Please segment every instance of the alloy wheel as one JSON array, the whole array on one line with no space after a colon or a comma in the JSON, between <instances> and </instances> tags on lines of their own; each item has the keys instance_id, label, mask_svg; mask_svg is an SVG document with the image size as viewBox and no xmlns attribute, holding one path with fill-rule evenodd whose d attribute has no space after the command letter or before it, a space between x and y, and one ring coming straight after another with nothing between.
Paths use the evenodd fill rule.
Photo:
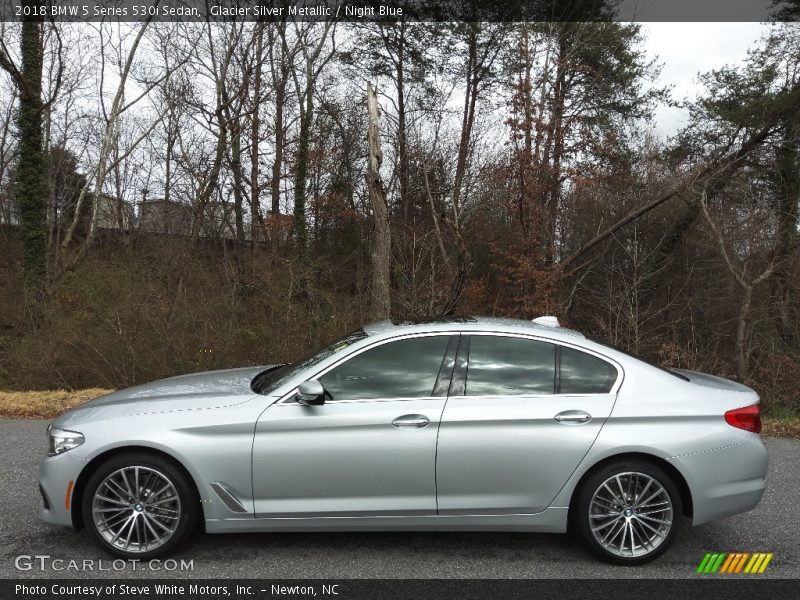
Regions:
<instances>
[{"instance_id":1,"label":"alloy wheel","mask_svg":"<svg viewBox=\"0 0 800 600\"><path fill-rule=\"evenodd\" d=\"M651 553L667 539L673 523L673 506L672 501L664 486L651 476L640 472L629 471L615 474L604 481L595 491L589 505L589 522L592 534L597 542L607 551L615 556L627 558L641 557Z\"/></svg>"},{"instance_id":2,"label":"alloy wheel","mask_svg":"<svg viewBox=\"0 0 800 600\"><path fill-rule=\"evenodd\" d=\"M165 544L175 533L181 518L181 504L175 484L163 473L153 468L144 466L126 466L112 472L96 487L91 508L93 520L96 530L112 547L130 553L142 553L154 550Z\"/></svg>"}]
</instances>

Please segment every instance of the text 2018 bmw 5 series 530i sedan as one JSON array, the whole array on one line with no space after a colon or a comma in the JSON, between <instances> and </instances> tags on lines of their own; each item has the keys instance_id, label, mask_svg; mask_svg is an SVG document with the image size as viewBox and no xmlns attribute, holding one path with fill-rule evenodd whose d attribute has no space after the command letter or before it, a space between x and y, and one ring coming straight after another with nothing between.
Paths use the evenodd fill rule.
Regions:
<instances>
[{"instance_id":1,"label":"text 2018 bmw 5 series 530i sedan","mask_svg":"<svg viewBox=\"0 0 800 600\"><path fill-rule=\"evenodd\" d=\"M48 427L49 451L40 464L41 518L50 523L87 529L101 547L118 556L145 559L171 552L199 528L212 532L323 530L485 530L575 532L589 548L608 561L631 565L654 559L668 549L684 519L699 524L754 508L765 490L768 456L760 436L759 397L751 389L721 378L689 371L668 371L592 341L546 317L532 321L486 318L461 318L431 322L375 323L353 333L297 364L218 371L176 377L112 393L65 413Z\"/></svg>"}]
</instances>

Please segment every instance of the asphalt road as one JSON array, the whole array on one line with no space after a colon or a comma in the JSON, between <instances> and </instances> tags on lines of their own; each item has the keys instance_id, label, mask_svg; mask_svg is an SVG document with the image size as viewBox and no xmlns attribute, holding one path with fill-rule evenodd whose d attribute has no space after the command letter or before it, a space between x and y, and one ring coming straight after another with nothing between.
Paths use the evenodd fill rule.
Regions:
<instances>
[{"instance_id":1,"label":"asphalt road","mask_svg":"<svg viewBox=\"0 0 800 600\"><path fill-rule=\"evenodd\" d=\"M566 535L519 533L309 533L197 535L189 548L173 558L193 561L193 571L174 572L126 569L103 571L101 577L162 577L351 578L673 578L696 577L695 569L707 551L756 551L775 553L764 577L800 578L800 440L767 439L771 459L768 490L760 505L751 512L699 527L686 525L671 550L651 565L633 568L614 567L597 561ZM53 559L74 560L95 559L95 570L101 563L110 569L112 560L94 545L86 534L41 523L36 516L39 500L36 487L37 465L44 450L46 421L0 420L0 451L3 475L0 490L0 578L31 577L92 577L92 573L71 570L17 571L14 558L20 555L48 555Z\"/></svg>"}]
</instances>

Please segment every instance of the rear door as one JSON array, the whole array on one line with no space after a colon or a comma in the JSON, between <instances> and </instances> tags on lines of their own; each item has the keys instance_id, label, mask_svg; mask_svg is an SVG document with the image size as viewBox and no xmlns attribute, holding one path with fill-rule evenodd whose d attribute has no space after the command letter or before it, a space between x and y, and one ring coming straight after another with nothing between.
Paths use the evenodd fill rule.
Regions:
<instances>
[{"instance_id":1,"label":"rear door","mask_svg":"<svg viewBox=\"0 0 800 600\"><path fill-rule=\"evenodd\" d=\"M588 352L524 336L505 334L474 334L462 337L449 397L441 420L437 453L437 497L439 514L528 514L542 511L549 505L590 448L613 407L619 370L610 362Z\"/></svg>"}]
</instances>

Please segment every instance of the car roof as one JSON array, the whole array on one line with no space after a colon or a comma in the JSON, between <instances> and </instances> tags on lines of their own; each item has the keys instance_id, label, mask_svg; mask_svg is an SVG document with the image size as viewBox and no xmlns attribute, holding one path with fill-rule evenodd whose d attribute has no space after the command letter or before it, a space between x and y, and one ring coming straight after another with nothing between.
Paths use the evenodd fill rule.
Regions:
<instances>
[{"instance_id":1,"label":"car roof","mask_svg":"<svg viewBox=\"0 0 800 600\"><path fill-rule=\"evenodd\" d=\"M405 333L463 331L510 333L525 333L553 339L565 339L586 338L583 334L577 331L559 326L539 323L520 319L480 316L462 316L431 319L384 320L363 326L364 331L370 336L389 337ZM550 323L552 317L538 319Z\"/></svg>"}]
</instances>

